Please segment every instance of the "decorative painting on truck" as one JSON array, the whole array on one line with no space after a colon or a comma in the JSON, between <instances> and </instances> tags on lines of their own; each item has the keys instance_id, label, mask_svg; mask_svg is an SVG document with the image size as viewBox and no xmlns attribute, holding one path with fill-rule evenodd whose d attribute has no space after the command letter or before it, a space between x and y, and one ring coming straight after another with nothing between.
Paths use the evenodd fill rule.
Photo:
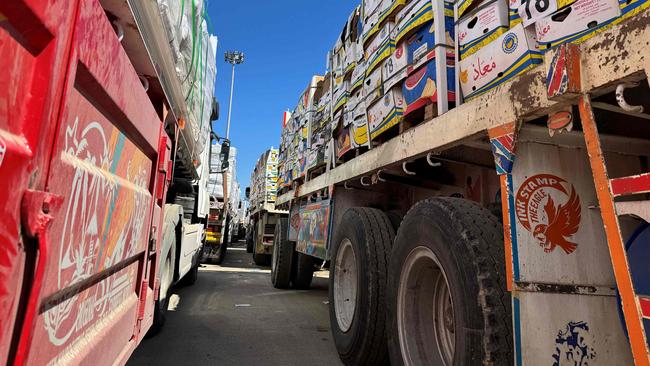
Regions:
<instances>
[{"instance_id":1,"label":"decorative painting on truck","mask_svg":"<svg viewBox=\"0 0 650 366\"><path fill-rule=\"evenodd\" d=\"M520 224L534 236L546 253L552 253L558 246L567 254L573 253L577 248L578 244L571 241L573 236L577 233L580 225L581 215L580 199L574 187L562 178L549 174L539 174L529 178L520 186L515 199L516 214Z\"/></svg>"},{"instance_id":2,"label":"decorative painting on truck","mask_svg":"<svg viewBox=\"0 0 650 366\"><path fill-rule=\"evenodd\" d=\"M324 200L317 203L313 203L298 207L292 208L290 217L289 240L296 242L296 251L314 256L323 259L326 257L326 249L329 231L330 215L330 200Z\"/></svg>"}]
</instances>

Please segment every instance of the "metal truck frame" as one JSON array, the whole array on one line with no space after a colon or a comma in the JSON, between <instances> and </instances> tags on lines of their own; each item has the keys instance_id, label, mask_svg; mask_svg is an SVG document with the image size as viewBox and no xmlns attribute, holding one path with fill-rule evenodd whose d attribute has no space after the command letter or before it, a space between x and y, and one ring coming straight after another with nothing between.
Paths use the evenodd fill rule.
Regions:
<instances>
[{"instance_id":1,"label":"metal truck frame","mask_svg":"<svg viewBox=\"0 0 650 366\"><path fill-rule=\"evenodd\" d=\"M648 159L650 155L649 117L639 106L650 107L648 40L650 36L650 10L645 9L578 45L566 44L545 54L545 63L488 92L420 124L313 179L308 178L277 198L275 207L290 210L289 222L278 220L273 251L272 278L275 287L285 288L296 279L296 258L307 257L330 263L330 324L338 352L345 365L377 364L390 358L392 365L562 364L573 357L574 364L650 365L648 340L650 336L650 295L645 228L650 219Z\"/></svg>"}]
</instances>

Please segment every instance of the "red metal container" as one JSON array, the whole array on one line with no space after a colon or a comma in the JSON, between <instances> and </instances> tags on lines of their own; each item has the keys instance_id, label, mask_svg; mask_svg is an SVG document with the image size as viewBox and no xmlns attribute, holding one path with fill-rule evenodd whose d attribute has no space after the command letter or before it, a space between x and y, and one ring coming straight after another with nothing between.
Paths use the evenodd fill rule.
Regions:
<instances>
[{"instance_id":1,"label":"red metal container","mask_svg":"<svg viewBox=\"0 0 650 366\"><path fill-rule=\"evenodd\" d=\"M162 222L161 207L165 196L170 146L160 120L102 8L97 1L53 0L15 0L0 2L0 165L0 311L0 363L45 364L60 361L98 365L124 363L151 324L156 287L156 257Z\"/></svg>"}]
</instances>

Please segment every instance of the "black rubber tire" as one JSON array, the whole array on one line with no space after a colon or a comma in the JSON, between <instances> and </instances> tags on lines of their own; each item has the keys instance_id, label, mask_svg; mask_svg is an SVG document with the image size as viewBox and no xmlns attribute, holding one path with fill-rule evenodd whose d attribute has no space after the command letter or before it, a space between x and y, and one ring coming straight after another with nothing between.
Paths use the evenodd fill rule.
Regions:
<instances>
[{"instance_id":1,"label":"black rubber tire","mask_svg":"<svg viewBox=\"0 0 650 366\"><path fill-rule=\"evenodd\" d=\"M305 290L310 288L313 279L314 267L315 265L314 258L308 255L299 252L295 252L294 263L292 277L292 287L296 289Z\"/></svg>"},{"instance_id":2,"label":"black rubber tire","mask_svg":"<svg viewBox=\"0 0 650 366\"><path fill-rule=\"evenodd\" d=\"M390 210L392 211L386 211L385 213L389 220L394 230L396 233L403 219L403 214L402 214L398 211Z\"/></svg>"},{"instance_id":3,"label":"black rubber tire","mask_svg":"<svg viewBox=\"0 0 650 366\"><path fill-rule=\"evenodd\" d=\"M198 272L199 264L197 263L185 276L181 281L183 286L191 286L195 284L198 279Z\"/></svg>"},{"instance_id":4,"label":"black rubber tire","mask_svg":"<svg viewBox=\"0 0 650 366\"><path fill-rule=\"evenodd\" d=\"M292 242L288 241L288 218L279 218L275 230L274 245L272 258L271 279L273 287L280 289L286 289L290 287L292 270L292 262L294 251L294 246Z\"/></svg>"},{"instance_id":5,"label":"black rubber tire","mask_svg":"<svg viewBox=\"0 0 650 366\"><path fill-rule=\"evenodd\" d=\"M247 230L246 237L246 252L249 253L253 253L254 247L253 235L252 228L251 230Z\"/></svg>"},{"instance_id":6,"label":"black rubber tire","mask_svg":"<svg viewBox=\"0 0 650 366\"><path fill-rule=\"evenodd\" d=\"M347 365L387 365L389 359L387 347L386 322L386 303L387 271L390 251L395 234L391 221L385 213L379 210L370 208L353 208L346 211L334 235L329 287L329 303L330 325L337 350L343 363ZM358 277L356 305L350 328L345 333L340 329L336 316L334 296L334 285L336 277L336 259L340 244L345 238L349 239L355 254Z\"/></svg>"},{"instance_id":7,"label":"black rubber tire","mask_svg":"<svg viewBox=\"0 0 650 366\"><path fill-rule=\"evenodd\" d=\"M267 267L271 266L272 255L266 254L253 253L253 259L254 263L258 266Z\"/></svg>"},{"instance_id":8,"label":"black rubber tire","mask_svg":"<svg viewBox=\"0 0 650 366\"><path fill-rule=\"evenodd\" d=\"M396 236L389 267L388 308L389 325L388 330L388 341L392 366L403 365L397 320L397 308L400 277L405 260L415 247L426 246L435 254L445 274L453 302L455 345L453 365L511 365L513 361L511 313L511 298L506 288L505 263L502 226L489 211L468 200L455 198L432 198L417 203L406 215ZM432 343L421 346L431 348Z\"/></svg>"},{"instance_id":9,"label":"black rubber tire","mask_svg":"<svg viewBox=\"0 0 650 366\"><path fill-rule=\"evenodd\" d=\"M228 241L229 229L229 225L230 219L228 218L227 217L226 224L224 231L224 234L222 238L222 243L219 249L219 253L218 257L214 260L214 263L218 265L222 264L226 256L229 242Z\"/></svg>"},{"instance_id":10,"label":"black rubber tire","mask_svg":"<svg viewBox=\"0 0 650 366\"><path fill-rule=\"evenodd\" d=\"M169 292L165 295L164 299L160 299L160 293L159 299L155 301L154 308L154 316L153 323L148 332L146 337L152 337L159 333L163 328L166 322L166 316L169 303L169 296L171 289L171 283L170 288L166 290ZM173 271L173 266L170 257L171 254L168 254L166 262L163 270ZM161 276L166 274L165 273L161 273Z\"/></svg>"}]
</instances>

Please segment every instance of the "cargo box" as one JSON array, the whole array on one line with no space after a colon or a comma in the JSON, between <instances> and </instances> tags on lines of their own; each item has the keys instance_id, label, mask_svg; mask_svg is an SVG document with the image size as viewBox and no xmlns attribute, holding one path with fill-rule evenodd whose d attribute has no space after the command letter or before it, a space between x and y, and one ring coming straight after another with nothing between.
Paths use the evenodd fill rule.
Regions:
<instances>
[{"instance_id":1,"label":"cargo box","mask_svg":"<svg viewBox=\"0 0 650 366\"><path fill-rule=\"evenodd\" d=\"M350 126L345 127L341 127L335 131L335 151L338 158L343 157L346 153L350 151L352 147L351 143L350 134Z\"/></svg>"},{"instance_id":2,"label":"cargo box","mask_svg":"<svg viewBox=\"0 0 650 366\"><path fill-rule=\"evenodd\" d=\"M495 40L466 58L460 61L460 80L461 90L465 99L477 96L543 62L543 56L538 48L533 31L519 24Z\"/></svg>"},{"instance_id":3,"label":"cargo box","mask_svg":"<svg viewBox=\"0 0 650 366\"><path fill-rule=\"evenodd\" d=\"M436 46L435 31L435 26L433 21L426 23L413 33L410 37L406 39L408 64L413 64L418 62L432 50ZM445 16L445 26L446 32L445 37L446 41L442 44L453 46L453 37L451 36L454 32L453 17Z\"/></svg>"},{"instance_id":4,"label":"cargo box","mask_svg":"<svg viewBox=\"0 0 650 366\"><path fill-rule=\"evenodd\" d=\"M404 112L404 117L415 111L429 104L436 103L439 89L436 80L436 64L435 59L431 59L430 61L409 75L409 76L403 84L403 95L406 108ZM447 85L446 87L448 100L455 100L455 63L454 58L447 58Z\"/></svg>"},{"instance_id":5,"label":"cargo box","mask_svg":"<svg viewBox=\"0 0 650 366\"><path fill-rule=\"evenodd\" d=\"M505 0L498 0L480 7L469 13L461 19L458 25L458 47L460 55L460 59L470 55L482 47L493 41L509 29L509 13L508 2Z\"/></svg>"},{"instance_id":6,"label":"cargo box","mask_svg":"<svg viewBox=\"0 0 650 366\"><path fill-rule=\"evenodd\" d=\"M401 122L404 109L404 104L401 87L394 87L387 92L381 99L375 102L367 108L368 119L368 123L371 134L371 139L373 140L387 130Z\"/></svg>"},{"instance_id":7,"label":"cargo box","mask_svg":"<svg viewBox=\"0 0 650 366\"><path fill-rule=\"evenodd\" d=\"M578 0L573 4L545 18L538 20L535 24L538 42L541 50L546 50L567 42L580 41L584 40L591 36L595 31L612 23L620 14L619 4L617 0Z\"/></svg>"},{"instance_id":8,"label":"cargo box","mask_svg":"<svg viewBox=\"0 0 650 366\"><path fill-rule=\"evenodd\" d=\"M382 73L383 85L386 90L390 89L394 86L402 82L408 75L407 71L408 65L406 42L400 42L389 58L386 59L382 65Z\"/></svg>"},{"instance_id":9,"label":"cargo box","mask_svg":"<svg viewBox=\"0 0 650 366\"><path fill-rule=\"evenodd\" d=\"M383 94L382 89L382 68L377 68L365 78L363 85L362 94L367 104L372 104L376 100L382 97Z\"/></svg>"},{"instance_id":10,"label":"cargo box","mask_svg":"<svg viewBox=\"0 0 650 366\"><path fill-rule=\"evenodd\" d=\"M367 19L363 29L363 41L365 45L371 39L382 30L387 22L392 22L391 18L403 7L407 0L382 0L379 5Z\"/></svg>"},{"instance_id":11,"label":"cargo box","mask_svg":"<svg viewBox=\"0 0 650 366\"><path fill-rule=\"evenodd\" d=\"M335 112L344 107L349 97L349 81L342 76L340 76L335 78L334 87L334 92L333 96L334 100L334 110Z\"/></svg>"},{"instance_id":12,"label":"cargo box","mask_svg":"<svg viewBox=\"0 0 650 366\"><path fill-rule=\"evenodd\" d=\"M381 30L371 42L367 46L365 49L365 57L367 65L367 69L366 74L370 73L380 66L382 61L389 57L394 51L396 46L391 34L394 24L392 21L387 21Z\"/></svg>"}]
</instances>

